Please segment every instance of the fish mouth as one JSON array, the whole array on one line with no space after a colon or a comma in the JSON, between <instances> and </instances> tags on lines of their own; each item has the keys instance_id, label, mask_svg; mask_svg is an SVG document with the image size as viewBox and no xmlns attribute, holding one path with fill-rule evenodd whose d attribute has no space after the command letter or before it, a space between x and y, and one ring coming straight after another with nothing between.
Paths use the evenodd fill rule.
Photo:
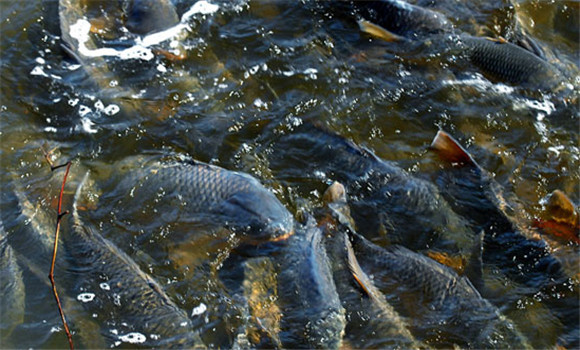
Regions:
<instances>
[{"instance_id":1,"label":"fish mouth","mask_svg":"<svg viewBox=\"0 0 580 350\"><path fill-rule=\"evenodd\" d=\"M261 237L250 237L243 239L243 243L256 246L266 243L276 243L285 241L294 235L295 231L293 227L291 230L287 231L279 230L273 235L265 235Z\"/></svg>"}]
</instances>

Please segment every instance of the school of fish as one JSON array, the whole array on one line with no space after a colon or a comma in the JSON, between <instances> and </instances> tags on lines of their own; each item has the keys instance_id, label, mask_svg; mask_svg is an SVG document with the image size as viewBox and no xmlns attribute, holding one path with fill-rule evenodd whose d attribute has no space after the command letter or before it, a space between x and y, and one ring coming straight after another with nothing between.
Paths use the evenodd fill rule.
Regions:
<instances>
[{"instance_id":1,"label":"school of fish","mask_svg":"<svg viewBox=\"0 0 580 350\"><path fill-rule=\"evenodd\" d=\"M580 224L577 206L560 190L549 195L544 217L530 220L492 176L449 131L440 130L424 153L441 166L430 174L416 174L314 121L304 121L262 145L267 150L271 181L266 183L255 176L161 149L156 153L110 160L112 171L74 160L66 187L71 216L63 221L57 272L71 277L61 287L64 309L80 347L197 348L409 348L532 349L535 342L503 311L499 296L515 288L525 297L555 289L574 296L563 301L552 299L543 304L546 313L557 319L575 320L562 325L564 335L549 345L553 348L577 348L580 344L580 298L578 266L578 254ZM538 91L549 91L574 101L566 73L546 59L540 47L521 25L513 41L460 33L443 13L400 0L374 1L323 1L319 3L381 45L411 45L440 40L463 59L457 66L471 65L490 80ZM121 35L140 44L138 55L158 54L169 60L180 60L179 33L166 34L184 24L171 0L122 0L104 15L89 23L90 16L104 11L96 0L59 0L58 11L63 58L81 64L89 84L105 98L115 99L126 112L141 113L144 107L131 104L130 97L140 92L128 82L131 74L116 65L129 48L106 51L100 41L114 43L102 34ZM35 292L26 288L23 270L43 280L52 256L55 217L47 201L29 196L14 174L3 174L4 189L0 197L0 275L2 283L1 336L7 339L24 318L27 298ZM291 178L313 178L324 173L327 187L318 207L296 210L283 204L278 185ZM52 191L59 190L62 168L39 179ZM157 271L153 260L176 269L183 277L177 282ZM209 14L218 6L204 0L194 3L187 13ZM510 283L493 283L497 272ZM32 241L40 254L26 254ZM127 237L125 246L116 244L114 237ZM292 149L294 158L288 159L285 149ZM79 33L87 22L90 33ZM48 291L46 303L54 302Z\"/></svg>"}]
</instances>

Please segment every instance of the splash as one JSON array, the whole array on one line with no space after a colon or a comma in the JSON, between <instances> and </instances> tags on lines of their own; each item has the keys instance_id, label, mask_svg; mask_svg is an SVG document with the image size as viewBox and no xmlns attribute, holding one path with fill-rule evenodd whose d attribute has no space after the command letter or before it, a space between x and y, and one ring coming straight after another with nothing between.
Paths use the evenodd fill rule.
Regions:
<instances>
[{"instance_id":1,"label":"splash","mask_svg":"<svg viewBox=\"0 0 580 350\"><path fill-rule=\"evenodd\" d=\"M118 50L106 47L95 49L90 49L85 45L90 38L90 32L91 26L90 22L85 19L80 19L70 27L70 36L78 41L78 52L82 55L88 57L118 57L124 60L133 59L139 59L148 61L154 58L154 54L149 47L172 39L178 36L186 30L192 29L188 23L189 19L196 14L208 15L217 12L219 6L203 0L195 3L182 17L181 21L176 25L165 30L148 35L142 38L137 38L135 45L123 50ZM38 71L37 74L42 74Z\"/></svg>"}]
</instances>

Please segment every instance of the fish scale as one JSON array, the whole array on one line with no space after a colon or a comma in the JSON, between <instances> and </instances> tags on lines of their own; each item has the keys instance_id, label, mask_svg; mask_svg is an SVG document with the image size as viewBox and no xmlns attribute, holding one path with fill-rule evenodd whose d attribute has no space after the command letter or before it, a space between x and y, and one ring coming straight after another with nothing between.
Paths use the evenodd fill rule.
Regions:
<instances>
[{"instance_id":1,"label":"fish scale","mask_svg":"<svg viewBox=\"0 0 580 350\"><path fill-rule=\"evenodd\" d=\"M169 223L179 220L227 227L234 230L241 229L253 239L269 239L293 233L294 218L273 194L255 178L246 174L227 170L213 165L197 162L164 161L145 159L140 168L128 171L111 194L106 195L107 199L122 204L112 209L120 220L135 220L136 214L149 206L156 212L162 212L167 208L177 212L178 217L144 217L142 222L152 221L155 226L165 220Z\"/></svg>"},{"instance_id":2,"label":"fish scale","mask_svg":"<svg viewBox=\"0 0 580 350\"><path fill-rule=\"evenodd\" d=\"M526 50L511 43L494 41L487 38L480 38L463 35L460 39L467 46L468 54L472 62L487 73L496 78L500 78L512 84L523 84L527 83L534 84L544 87L554 86L559 83L561 78L559 72L551 65L546 61Z\"/></svg>"},{"instance_id":3,"label":"fish scale","mask_svg":"<svg viewBox=\"0 0 580 350\"><path fill-rule=\"evenodd\" d=\"M450 333L461 346L481 348L530 348L526 338L519 332L514 324L499 313L497 309L482 297L467 278L458 276L454 271L429 258L400 246L378 247L356 233L351 231L353 246L363 270L374 275L374 280L381 289L393 289L392 292L407 294L420 304L414 306L419 310L425 310L421 317L426 324L427 328L431 325L440 325L442 321L447 325L445 331ZM420 307L421 302L426 304Z\"/></svg>"}]
</instances>

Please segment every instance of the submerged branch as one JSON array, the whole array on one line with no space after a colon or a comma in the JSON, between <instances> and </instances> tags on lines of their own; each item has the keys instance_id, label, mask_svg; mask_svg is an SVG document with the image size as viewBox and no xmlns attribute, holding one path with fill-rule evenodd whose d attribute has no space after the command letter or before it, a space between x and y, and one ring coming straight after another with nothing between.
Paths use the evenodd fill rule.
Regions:
<instances>
[{"instance_id":1,"label":"submerged branch","mask_svg":"<svg viewBox=\"0 0 580 350\"><path fill-rule=\"evenodd\" d=\"M55 297L59 311L71 350L75 349L74 348L72 337L60 302L54 278L54 270L58 246L60 226L61 221L64 216L69 213L69 210L62 212L62 201L64 189L72 161L56 166L55 167L50 159L50 153L45 153L45 158L51 167L51 171L66 166L66 170L63 179L59 196L57 214L55 233L53 254L50 271L48 276L51 282L53 293Z\"/></svg>"}]
</instances>

